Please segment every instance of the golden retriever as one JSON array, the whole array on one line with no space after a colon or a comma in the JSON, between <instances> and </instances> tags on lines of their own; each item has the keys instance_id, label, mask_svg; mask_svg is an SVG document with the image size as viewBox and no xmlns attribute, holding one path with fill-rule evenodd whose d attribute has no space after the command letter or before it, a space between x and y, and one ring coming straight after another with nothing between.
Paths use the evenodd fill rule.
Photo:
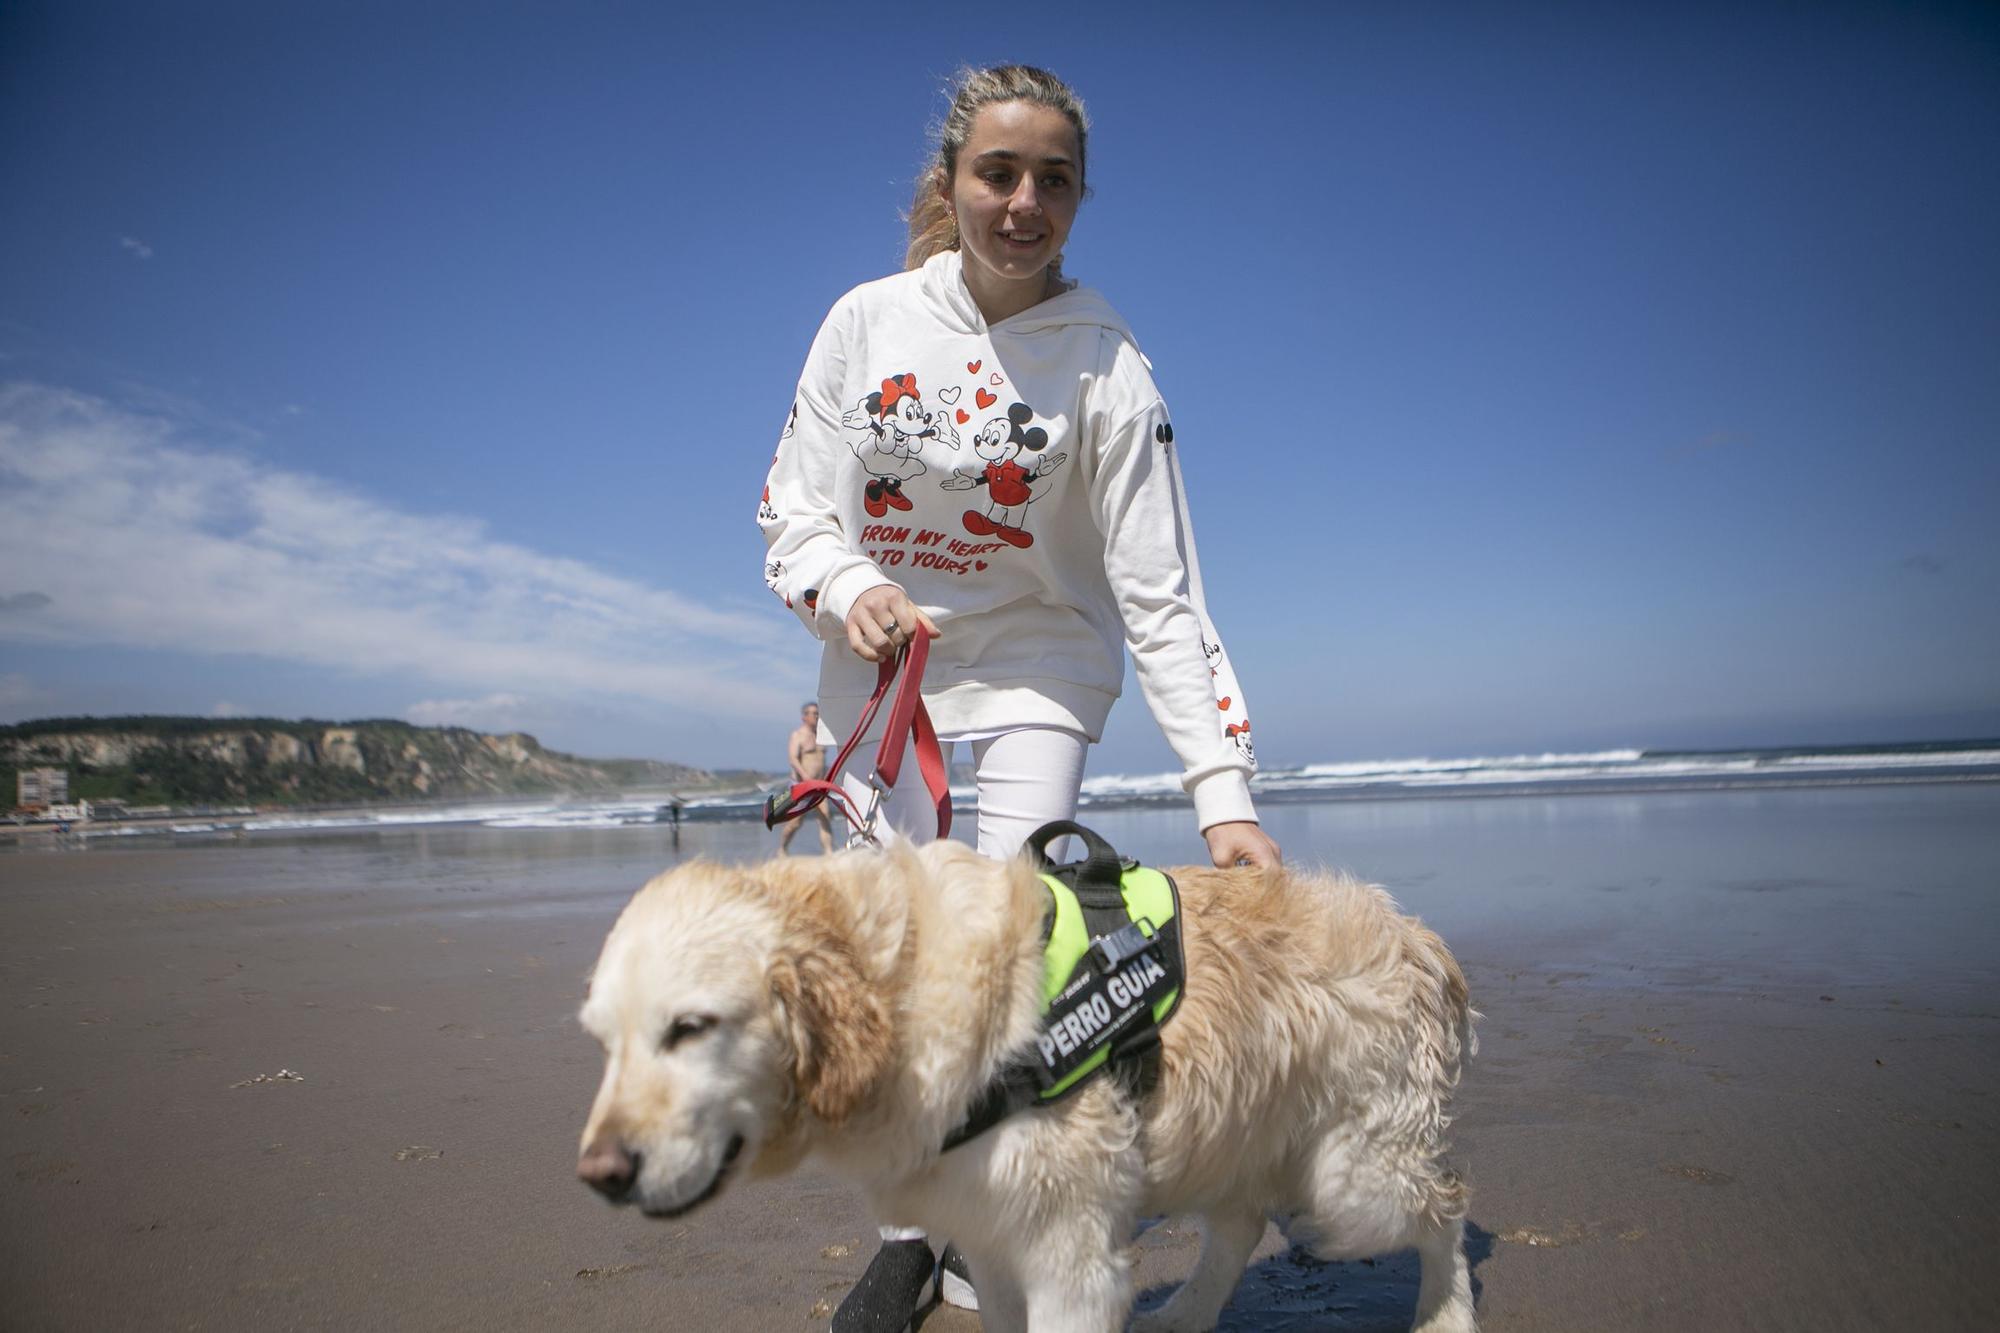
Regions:
<instances>
[{"instance_id":1,"label":"golden retriever","mask_svg":"<svg viewBox=\"0 0 2000 1333\"><path fill-rule=\"evenodd\" d=\"M578 1174L610 1199L674 1217L711 1198L739 1174L780 1174L811 1153L863 1188L878 1215L954 1239L970 1261L987 1329L1105 1333L1124 1328L1133 1300L1128 1246L1141 1217L1199 1213L1205 1238L1195 1271L1167 1303L1134 1323L1146 1331L1211 1329L1272 1216L1293 1241L1326 1258L1354 1258L1415 1246L1423 1258L1415 1326L1424 1333L1456 1333L1476 1327L1462 1232L1467 1190L1442 1161L1448 1101L1473 1042L1465 977L1441 940L1377 889L1342 877L1285 870L1178 868L1187 979L1179 1012L1164 1026L1158 1083L1135 1104L1116 1079L1098 1078L1058 1103L1021 1112L947 1153L939 1147L1000 1068L1033 1048L1042 1001L1044 889L1025 860L996 862L952 842L735 867L693 862L655 878L626 907L603 947L580 1020L605 1049L606 1068L582 1138Z\"/></svg>"}]
</instances>

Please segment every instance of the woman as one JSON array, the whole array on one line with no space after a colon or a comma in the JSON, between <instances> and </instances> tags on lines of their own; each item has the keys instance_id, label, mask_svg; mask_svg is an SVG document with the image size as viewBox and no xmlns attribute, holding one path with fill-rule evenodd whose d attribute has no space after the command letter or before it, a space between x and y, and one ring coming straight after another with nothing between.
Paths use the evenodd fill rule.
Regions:
<instances>
[{"instance_id":1,"label":"woman","mask_svg":"<svg viewBox=\"0 0 2000 1333\"><path fill-rule=\"evenodd\" d=\"M854 289L834 306L813 343L758 514L768 544L767 583L826 645L818 690L828 739L849 735L877 678L874 664L895 653L920 626L935 633L923 695L943 743L970 742L978 786L978 850L1009 857L1041 823L1073 817L1088 744L1097 739L1122 682L1124 645L1131 644L1147 703L1181 761L1199 827L1217 866L1276 864L1281 852L1258 825L1247 784L1254 765L1243 697L1204 608L1170 419L1130 330L1099 294L1062 278L1060 256L1084 194L1088 121L1079 98L1055 76L1026 66L1001 66L962 75L931 166L917 183L905 272ZM884 1249L834 1319L835 1330L903 1329L931 1281L930 1250L919 1234L884 1228ZM883 807L892 831L919 839L934 835L932 806L912 775ZM865 808L864 777L842 774Z\"/></svg>"}]
</instances>

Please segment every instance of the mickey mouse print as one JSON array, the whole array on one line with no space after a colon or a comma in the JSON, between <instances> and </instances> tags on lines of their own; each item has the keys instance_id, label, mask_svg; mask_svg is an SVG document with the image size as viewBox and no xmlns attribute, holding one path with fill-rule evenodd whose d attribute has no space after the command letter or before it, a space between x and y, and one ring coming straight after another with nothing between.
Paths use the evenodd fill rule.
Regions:
<instances>
[{"instance_id":1,"label":"mickey mouse print","mask_svg":"<svg viewBox=\"0 0 2000 1333\"><path fill-rule=\"evenodd\" d=\"M1035 538L1025 528L1026 511L1037 495L1031 483L1044 479L1067 460L1066 452L1035 458L1049 443L1046 429L1028 424L1034 420L1033 409L1018 401L1009 407L1005 416L989 419L975 435L972 450L986 465L981 473L956 472L939 483L943 489L957 491L985 487L987 491L985 508L968 508L960 518L966 530L977 536L994 536L1022 550L1032 545ZM1020 462L1024 454L1032 461L1032 468Z\"/></svg>"}]
</instances>

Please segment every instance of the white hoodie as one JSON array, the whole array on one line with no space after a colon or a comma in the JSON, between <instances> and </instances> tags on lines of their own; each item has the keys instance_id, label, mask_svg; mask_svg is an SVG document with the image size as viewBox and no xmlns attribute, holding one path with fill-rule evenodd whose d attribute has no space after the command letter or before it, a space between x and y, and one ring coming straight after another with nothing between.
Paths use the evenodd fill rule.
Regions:
<instances>
[{"instance_id":1,"label":"white hoodie","mask_svg":"<svg viewBox=\"0 0 2000 1333\"><path fill-rule=\"evenodd\" d=\"M1246 782L1254 768L1245 703L1204 605L1170 419L1128 326L1096 291L1075 287L989 328L963 281L960 254L950 250L911 271L859 286L836 303L813 342L758 513L768 548L766 582L825 644L818 697L829 727L850 726L873 689L877 670L849 649L843 625L856 597L871 587L894 582L938 624L923 695L941 736L967 738L1027 726L1064 726L1096 740L1123 680L1123 645L1130 643L1150 709L1182 763L1200 827L1255 817Z\"/></svg>"}]
</instances>

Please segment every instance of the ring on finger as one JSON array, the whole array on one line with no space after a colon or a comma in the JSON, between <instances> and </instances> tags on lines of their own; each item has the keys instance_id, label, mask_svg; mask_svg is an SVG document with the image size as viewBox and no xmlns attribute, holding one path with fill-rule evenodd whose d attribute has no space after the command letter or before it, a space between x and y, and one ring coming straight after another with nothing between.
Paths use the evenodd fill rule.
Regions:
<instances>
[{"instance_id":1,"label":"ring on finger","mask_svg":"<svg viewBox=\"0 0 2000 1333\"><path fill-rule=\"evenodd\" d=\"M892 619L883 624L883 632L887 635L892 636L899 632L899 627L896 620Z\"/></svg>"}]
</instances>

